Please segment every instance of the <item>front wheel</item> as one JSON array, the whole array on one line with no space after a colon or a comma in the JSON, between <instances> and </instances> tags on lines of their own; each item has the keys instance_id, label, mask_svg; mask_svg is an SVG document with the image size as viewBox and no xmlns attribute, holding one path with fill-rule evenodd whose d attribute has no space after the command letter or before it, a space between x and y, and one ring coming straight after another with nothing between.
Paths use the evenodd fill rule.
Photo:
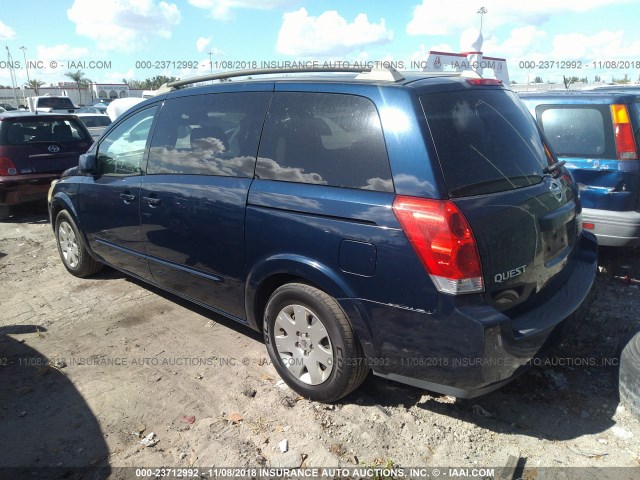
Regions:
<instances>
[{"instance_id":1,"label":"front wheel","mask_svg":"<svg viewBox=\"0 0 640 480\"><path fill-rule=\"evenodd\" d=\"M87 250L83 238L79 232L74 221L66 210L59 212L56 218L55 231L56 240L59 253L65 267L70 273L78 277L87 277L97 272L102 268L102 264L93 259Z\"/></svg>"},{"instance_id":2,"label":"front wheel","mask_svg":"<svg viewBox=\"0 0 640 480\"><path fill-rule=\"evenodd\" d=\"M295 391L304 397L323 402L333 402L345 396L357 388L364 380L368 372L361 347L354 334L344 312L333 298L324 292L306 284L292 283L281 286L271 296L266 307L264 319L264 335L267 349L276 369L284 381Z\"/></svg>"}]
</instances>

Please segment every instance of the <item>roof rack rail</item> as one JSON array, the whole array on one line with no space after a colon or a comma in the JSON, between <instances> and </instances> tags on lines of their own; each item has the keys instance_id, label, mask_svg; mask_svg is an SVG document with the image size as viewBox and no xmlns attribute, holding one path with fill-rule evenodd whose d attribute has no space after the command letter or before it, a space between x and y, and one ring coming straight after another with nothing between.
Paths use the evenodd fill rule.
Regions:
<instances>
[{"instance_id":1,"label":"roof rack rail","mask_svg":"<svg viewBox=\"0 0 640 480\"><path fill-rule=\"evenodd\" d=\"M358 73L357 79L364 79L398 82L405 78L395 69L390 67L378 69L364 68L350 68L338 67L334 68L318 67L316 68L285 68L269 69L271 68L238 70L206 75L165 83L157 90L157 94L167 93L184 86L207 81L228 79L230 78L257 75L297 73Z\"/></svg>"}]
</instances>

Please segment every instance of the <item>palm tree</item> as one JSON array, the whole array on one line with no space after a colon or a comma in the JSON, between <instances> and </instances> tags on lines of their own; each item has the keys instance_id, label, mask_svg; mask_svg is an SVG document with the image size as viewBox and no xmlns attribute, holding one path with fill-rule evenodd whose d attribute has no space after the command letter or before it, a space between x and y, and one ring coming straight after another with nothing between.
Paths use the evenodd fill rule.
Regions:
<instances>
[{"instance_id":1,"label":"palm tree","mask_svg":"<svg viewBox=\"0 0 640 480\"><path fill-rule=\"evenodd\" d=\"M38 96L39 94L39 88L45 85L45 82L40 80L34 79L30 79L25 85L26 87L34 90L35 91L35 95Z\"/></svg>"},{"instance_id":2,"label":"palm tree","mask_svg":"<svg viewBox=\"0 0 640 480\"><path fill-rule=\"evenodd\" d=\"M79 98L78 96L78 103L82 103L81 98L81 86L87 86L92 81L85 76L84 72L79 70L75 72L66 72L65 76L73 80L77 85Z\"/></svg>"}]
</instances>

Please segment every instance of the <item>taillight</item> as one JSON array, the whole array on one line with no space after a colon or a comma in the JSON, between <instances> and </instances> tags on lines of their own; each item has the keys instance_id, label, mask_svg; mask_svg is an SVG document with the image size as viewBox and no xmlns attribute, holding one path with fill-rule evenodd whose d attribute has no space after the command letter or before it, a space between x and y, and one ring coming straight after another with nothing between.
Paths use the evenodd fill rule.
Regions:
<instances>
[{"instance_id":1,"label":"taillight","mask_svg":"<svg viewBox=\"0 0 640 480\"><path fill-rule=\"evenodd\" d=\"M629 117L626 105L620 104L615 104L610 106L612 115L615 138L617 157L620 160L634 160L638 159L638 155L632 128Z\"/></svg>"},{"instance_id":2,"label":"taillight","mask_svg":"<svg viewBox=\"0 0 640 480\"><path fill-rule=\"evenodd\" d=\"M495 79L475 78L467 78L466 80L469 84L477 86L499 86L503 85L503 81Z\"/></svg>"},{"instance_id":3,"label":"taillight","mask_svg":"<svg viewBox=\"0 0 640 480\"><path fill-rule=\"evenodd\" d=\"M16 175L17 173L15 166L9 157L0 157L0 176Z\"/></svg>"},{"instance_id":4,"label":"taillight","mask_svg":"<svg viewBox=\"0 0 640 480\"><path fill-rule=\"evenodd\" d=\"M402 196L396 196L393 205L394 212L404 232L439 291L452 294L466 293L483 291L483 282L479 255L476 242L469 224L455 204L449 200L439 200Z\"/></svg>"}]
</instances>

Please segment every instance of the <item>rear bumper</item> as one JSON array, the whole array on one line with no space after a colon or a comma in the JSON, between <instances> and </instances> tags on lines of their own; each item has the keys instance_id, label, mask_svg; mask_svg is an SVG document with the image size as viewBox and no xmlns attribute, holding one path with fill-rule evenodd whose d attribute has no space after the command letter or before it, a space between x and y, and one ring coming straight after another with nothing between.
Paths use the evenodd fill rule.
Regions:
<instances>
[{"instance_id":1,"label":"rear bumper","mask_svg":"<svg viewBox=\"0 0 640 480\"><path fill-rule=\"evenodd\" d=\"M597 243L593 235L584 233L571 261L566 268L570 268L567 282L543 303L519 317L511 318L480 302L467 306L456 305L456 297L445 296L436 312L419 312L363 301L361 305L371 317L379 358L367 360L376 375L434 391L462 398L470 398L487 393L500 387L523 372L561 338L566 326L583 314L581 307L590 292L597 271Z\"/></svg>"},{"instance_id":2,"label":"rear bumper","mask_svg":"<svg viewBox=\"0 0 640 480\"><path fill-rule=\"evenodd\" d=\"M640 213L635 211L618 211L584 208L582 209L583 223L592 223L596 226L593 230L589 230L597 236L599 245L603 246L630 247L640 246Z\"/></svg>"},{"instance_id":3,"label":"rear bumper","mask_svg":"<svg viewBox=\"0 0 640 480\"><path fill-rule=\"evenodd\" d=\"M16 205L46 198L49 187L52 181L59 178L59 174L31 174L27 175L19 175L4 177L0 177L0 204L7 205Z\"/></svg>"}]
</instances>

